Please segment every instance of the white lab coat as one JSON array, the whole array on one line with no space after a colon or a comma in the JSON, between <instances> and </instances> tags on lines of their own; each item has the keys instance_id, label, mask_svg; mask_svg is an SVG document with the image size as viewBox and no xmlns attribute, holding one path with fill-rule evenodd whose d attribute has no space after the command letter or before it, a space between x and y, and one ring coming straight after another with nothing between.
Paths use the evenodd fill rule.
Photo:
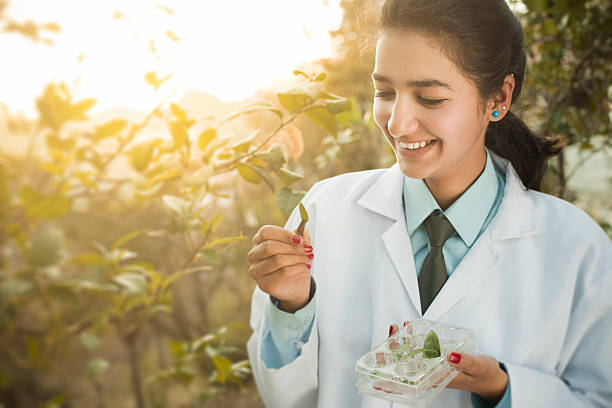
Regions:
<instances>
[{"instance_id":1,"label":"white lab coat","mask_svg":"<svg viewBox=\"0 0 612 408\"><path fill-rule=\"evenodd\" d=\"M492 153L495 166L505 173L506 181L503 200L496 215L453 272L423 317L470 328L475 331L477 352L493 356L506 365L511 383L512 407L534 407L612 406L612 244L601 228L585 213L571 204L549 195L526 190L509 162ZM267 369L260 356L262 329L269 296L256 287L252 300L251 325L254 331L247 346L255 380L267 407L374 408L391 407L390 402L368 396L364 397L355 391L354 364L359 357L386 339L390 324L421 317L417 276L402 204L402 175L397 163L390 168L344 174L316 183L303 200L310 217L308 224L315 253L312 273L317 283L316 316L311 334L295 361L279 369ZM431 402L431 407L470 407L469 392L445 389ZM293 230L299 223L299 214L294 210L285 227Z\"/></svg>"}]
</instances>

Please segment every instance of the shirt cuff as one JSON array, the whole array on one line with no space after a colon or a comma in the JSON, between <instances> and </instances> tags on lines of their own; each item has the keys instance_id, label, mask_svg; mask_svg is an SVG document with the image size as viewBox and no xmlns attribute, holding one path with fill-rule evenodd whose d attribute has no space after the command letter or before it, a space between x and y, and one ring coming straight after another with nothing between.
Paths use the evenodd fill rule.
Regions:
<instances>
[{"instance_id":1,"label":"shirt cuff","mask_svg":"<svg viewBox=\"0 0 612 408\"><path fill-rule=\"evenodd\" d=\"M471 398L473 407L478 408L511 408L511 391L510 378L508 375L508 381L506 389L504 394L498 403L496 404L483 398L476 394L471 393ZM507 373L507 369L503 363L499 363L500 367L503 371Z\"/></svg>"},{"instance_id":2,"label":"shirt cuff","mask_svg":"<svg viewBox=\"0 0 612 408\"><path fill-rule=\"evenodd\" d=\"M314 318L316 301L316 284L311 276L311 298L307 305L293 313L289 313L281 310L277 307L279 301L270 296L271 305L268 309L268 319L270 331L273 337L280 340L297 340L302 338L304 334L311 324Z\"/></svg>"}]
</instances>

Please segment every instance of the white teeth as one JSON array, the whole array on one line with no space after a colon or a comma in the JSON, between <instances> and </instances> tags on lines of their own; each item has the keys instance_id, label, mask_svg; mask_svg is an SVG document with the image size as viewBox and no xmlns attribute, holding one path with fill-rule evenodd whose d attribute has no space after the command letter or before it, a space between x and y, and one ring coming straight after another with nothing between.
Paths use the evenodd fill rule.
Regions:
<instances>
[{"instance_id":1,"label":"white teeth","mask_svg":"<svg viewBox=\"0 0 612 408\"><path fill-rule=\"evenodd\" d=\"M421 148L429 144L430 144L430 142L420 141L422 142L410 143L406 143L398 142L399 146L403 148L411 149L412 150L416 149Z\"/></svg>"}]
</instances>

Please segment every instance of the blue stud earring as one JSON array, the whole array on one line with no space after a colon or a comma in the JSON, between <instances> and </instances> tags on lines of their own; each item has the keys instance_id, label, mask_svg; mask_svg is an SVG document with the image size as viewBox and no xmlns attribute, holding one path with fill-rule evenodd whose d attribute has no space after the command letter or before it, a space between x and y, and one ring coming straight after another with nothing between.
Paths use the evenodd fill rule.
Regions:
<instances>
[{"instance_id":1,"label":"blue stud earring","mask_svg":"<svg viewBox=\"0 0 612 408\"><path fill-rule=\"evenodd\" d=\"M499 112L496 110L495 109L492 113L492 115L494 118L498 118L499 116Z\"/></svg>"}]
</instances>

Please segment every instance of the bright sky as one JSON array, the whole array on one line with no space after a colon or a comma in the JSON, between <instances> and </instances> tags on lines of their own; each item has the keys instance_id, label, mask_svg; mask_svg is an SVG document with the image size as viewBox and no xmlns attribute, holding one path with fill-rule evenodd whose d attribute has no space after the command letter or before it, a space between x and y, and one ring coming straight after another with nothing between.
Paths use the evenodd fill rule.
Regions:
<instances>
[{"instance_id":1,"label":"bright sky","mask_svg":"<svg viewBox=\"0 0 612 408\"><path fill-rule=\"evenodd\" d=\"M54 47L37 44L16 34L0 34L0 102L8 105L12 112L35 113L34 101L48 82L62 80L68 83L76 98L97 97L99 102L93 112L119 105L141 110L148 110L157 104L164 94L180 86L179 97L183 89L192 88L212 94L225 101L240 100L280 79L292 76L292 71L302 63L333 55L328 31L338 28L342 15L338 0L135 0L131 1L113 0L11 0L5 14L18 21L58 22L62 29L62 33L47 35L55 41ZM143 80L146 71L157 71L161 77L172 72L173 76L157 93ZM180 40L175 43L165 34L170 29ZM150 50L149 39L154 40L159 59ZM159 5L167 6L174 11L174 15L167 14ZM113 19L115 10L120 11L126 18ZM78 62L81 53L84 60Z\"/></svg>"}]
</instances>

